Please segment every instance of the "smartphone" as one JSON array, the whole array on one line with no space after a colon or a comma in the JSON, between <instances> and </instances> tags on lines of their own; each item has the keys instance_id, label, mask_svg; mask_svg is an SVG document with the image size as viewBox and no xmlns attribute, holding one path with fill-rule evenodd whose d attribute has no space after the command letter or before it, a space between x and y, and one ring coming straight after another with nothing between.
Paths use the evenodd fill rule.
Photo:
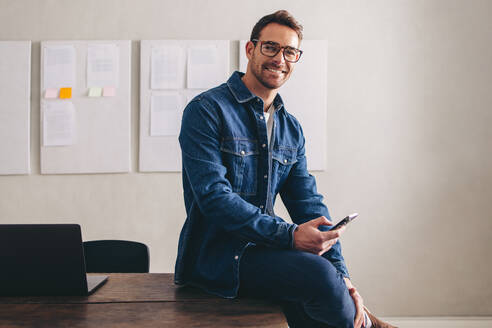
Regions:
<instances>
[{"instance_id":1,"label":"smartphone","mask_svg":"<svg viewBox=\"0 0 492 328\"><path fill-rule=\"evenodd\" d=\"M346 225L353 220L358 216L358 213L354 213L347 216L330 229L331 230L335 230L340 228L345 225Z\"/></svg>"}]
</instances>

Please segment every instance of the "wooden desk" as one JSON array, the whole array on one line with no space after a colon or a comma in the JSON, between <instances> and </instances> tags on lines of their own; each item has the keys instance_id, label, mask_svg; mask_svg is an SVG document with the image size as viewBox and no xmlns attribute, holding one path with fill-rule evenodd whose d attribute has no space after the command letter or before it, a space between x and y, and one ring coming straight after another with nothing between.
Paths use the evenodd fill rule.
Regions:
<instances>
[{"instance_id":1,"label":"wooden desk","mask_svg":"<svg viewBox=\"0 0 492 328\"><path fill-rule=\"evenodd\" d=\"M287 327L286 321L279 306L263 300L245 299L228 300L212 296L193 288L174 286L172 274L109 274L108 282L91 296L53 297L0 297L0 327L145 327Z\"/></svg>"}]
</instances>

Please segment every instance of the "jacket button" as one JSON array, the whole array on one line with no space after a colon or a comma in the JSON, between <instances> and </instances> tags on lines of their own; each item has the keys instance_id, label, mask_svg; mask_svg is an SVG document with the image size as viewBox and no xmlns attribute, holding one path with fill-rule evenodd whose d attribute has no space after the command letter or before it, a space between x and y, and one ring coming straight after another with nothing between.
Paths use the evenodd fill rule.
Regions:
<instances>
[{"instance_id":1,"label":"jacket button","mask_svg":"<svg viewBox=\"0 0 492 328\"><path fill-rule=\"evenodd\" d=\"M268 175L265 174L264 177L266 180L268 177Z\"/></svg>"},{"instance_id":2,"label":"jacket button","mask_svg":"<svg viewBox=\"0 0 492 328\"><path fill-rule=\"evenodd\" d=\"M241 150L240 153L241 155L245 155L245 151L243 150Z\"/></svg>"},{"instance_id":3,"label":"jacket button","mask_svg":"<svg viewBox=\"0 0 492 328\"><path fill-rule=\"evenodd\" d=\"M262 147L265 148L266 146L266 144L262 144Z\"/></svg>"},{"instance_id":4,"label":"jacket button","mask_svg":"<svg viewBox=\"0 0 492 328\"><path fill-rule=\"evenodd\" d=\"M260 209L263 209L265 207L262 205L260 205Z\"/></svg>"},{"instance_id":5,"label":"jacket button","mask_svg":"<svg viewBox=\"0 0 492 328\"><path fill-rule=\"evenodd\" d=\"M237 255L233 257L235 258L233 259L238 260L239 258L239 256Z\"/></svg>"},{"instance_id":6,"label":"jacket button","mask_svg":"<svg viewBox=\"0 0 492 328\"><path fill-rule=\"evenodd\" d=\"M259 120L263 120L264 118L265 117L261 115L259 118L261 119Z\"/></svg>"},{"instance_id":7,"label":"jacket button","mask_svg":"<svg viewBox=\"0 0 492 328\"><path fill-rule=\"evenodd\" d=\"M287 159L284 159L284 163L287 163Z\"/></svg>"}]
</instances>

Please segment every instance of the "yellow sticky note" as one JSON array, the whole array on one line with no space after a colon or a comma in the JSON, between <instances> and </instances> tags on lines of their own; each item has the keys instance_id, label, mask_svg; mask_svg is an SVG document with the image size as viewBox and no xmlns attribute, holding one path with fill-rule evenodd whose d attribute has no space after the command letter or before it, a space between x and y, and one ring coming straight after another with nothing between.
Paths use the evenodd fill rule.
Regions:
<instances>
[{"instance_id":1,"label":"yellow sticky note","mask_svg":"<svg viewBox=\"0 0 492 328\"><path fill-rule=\"evenodd\" d=\"M71 87L67 87L65 88L61 88L60 91L60 96L59 94L60 99L70 99L72 96L72 89Z\"/></svg>"}]
</instances>

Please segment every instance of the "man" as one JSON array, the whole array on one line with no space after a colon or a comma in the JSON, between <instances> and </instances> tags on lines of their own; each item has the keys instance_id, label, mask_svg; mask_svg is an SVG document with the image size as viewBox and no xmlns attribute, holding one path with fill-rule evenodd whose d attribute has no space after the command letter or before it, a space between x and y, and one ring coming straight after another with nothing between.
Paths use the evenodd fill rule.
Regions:
<instances>
[{"instance_id":1,"label":"man","mask_svg":"<svg viewBox=\"0 0 492 328\"><path fill-rule=\"evenodd\" d=\"M345 229L329 231L330 222L328 211L316 189L315 179L307 172L303 133L299 123L285 108L278 90L289 78L302 54L299 48L302 37L302 27L287 11L278 11L261 19L253 28L251 39L246 46L246 54L249 61L246 74L235 72L227 82L196 97L185 109L179 139L182 151L184 195L187 217L180 236L176 266L175 281L179 285L190 284L222 297L233 298L240 294L274 299L282 302L290 327L392 327L380 321L365 310L362 299L350 282L338 239ZM288 223L274 214L273 207L277 193L281 197L294 223Z\"/></svg>"}]
</instances>

